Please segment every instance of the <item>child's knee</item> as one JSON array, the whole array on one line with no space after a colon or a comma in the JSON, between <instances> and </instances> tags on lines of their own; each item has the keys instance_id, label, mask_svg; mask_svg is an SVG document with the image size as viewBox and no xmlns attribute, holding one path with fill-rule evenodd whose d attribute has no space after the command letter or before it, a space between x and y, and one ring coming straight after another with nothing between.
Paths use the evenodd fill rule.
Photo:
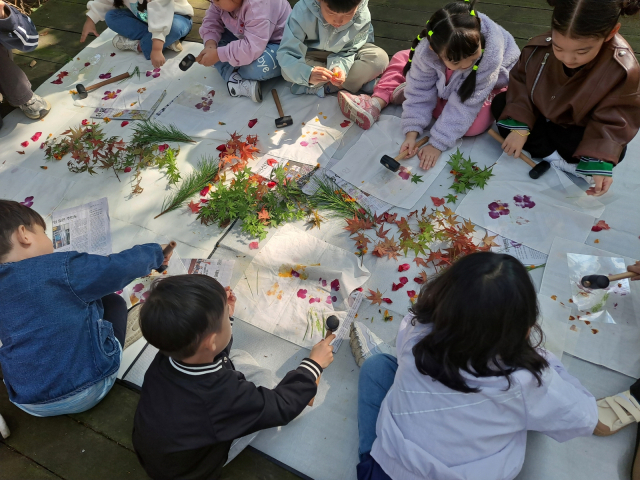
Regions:
<instances>
[{"instance_id":1,"label":"child's knee","mask_svg":"<svg viewBox=\"0 0 640 480\"><path fill-rule=\"evenodd\" d=\"M391 371L395 372L397 369L397 359L391 355L385 354L376 354L366 359L362 365L360 371L360 378L372 380L376 379L380 376L382 372Z\"/></svg>"},{"instance_id":2,"label":"child's knee","mask_svg":"<svg viewBox=\"0 0 640 480\"><path fill-rule=\"evenodd\" d=\"M389 58L387 54L384 50L379 47L373 45L362 52L361 59L362 60L371 65L374 70L381 73L385 70L389 63Z\"/></svg>"}]
</instances>

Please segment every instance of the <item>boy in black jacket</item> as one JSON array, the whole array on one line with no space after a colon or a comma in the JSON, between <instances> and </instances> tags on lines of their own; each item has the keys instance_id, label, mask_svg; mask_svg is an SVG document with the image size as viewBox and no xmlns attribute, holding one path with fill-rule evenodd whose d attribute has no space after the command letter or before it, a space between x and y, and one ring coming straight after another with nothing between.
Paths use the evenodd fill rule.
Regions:
<instances>
[{"instance_id":1,"label":"boy in black jacket","mask_svg":"<svg viewBox=\"0 0 640 480\"><path fill-rule=\"evenodd\" d=\"M32 119L40 119L47 115L51 108L49 102L32 92L31 85L23 71L13 62L12 48L28 53L38 46L38 32L28 16L22 14L15 7L11 6L0 0L0 94L12 105L20 108L26 116ZM3 122L0 118L0 127Z\"/></svg>"},{"instance_id":2,"label":"boy in black jacket","mask_svg":"<svg viewBox=\"0 0 640 480\"><path fill-rule=\"evenodd\" d=\"M313 347L309 358L305 358L297 369L289 372L274 389L257 387L235 369L230 356L232 340L231 323L236 299L231 290L226 290L215 280L205 275L180 275L157 281L140 312L140 325L146 340L160 350L147 371L134 421L133 444L142 465L149 476L156 480L169 479L217 479L225 463L233 440L264 429L285 425L301 413L317 391L316 379L333 360L332 348L329 344L335 335L330 336Z\"/></svg>"}]
</instances>

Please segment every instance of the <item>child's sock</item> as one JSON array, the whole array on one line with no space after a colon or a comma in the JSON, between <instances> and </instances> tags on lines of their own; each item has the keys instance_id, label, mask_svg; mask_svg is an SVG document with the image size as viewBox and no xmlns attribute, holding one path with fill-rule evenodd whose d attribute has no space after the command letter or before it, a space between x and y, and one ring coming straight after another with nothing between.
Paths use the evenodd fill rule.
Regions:
<instances>
[{"instance_id":1,"label":"child's sock","mask_svg":"<svg viewBox=\"0 0 640 480\"><path fill-rule=\"evenodd\" d=\"M307 87L307 86L297 84L293 84L291 87L292 94L299 95L307 94L308 95L316 95L321 98L324 98L325 94L325 85Z\"/></svg>"},{"instance_id":2,"label":"child's sock","mask_svg":"<svg viewBox=\"0 0 640 480\"><path fill-rule=\"evenodd\" d=\"M139 40L133 40L128 38L121 35L115 35L112 41L113 46L118 49L124 51L129 50L140 53L141 51L139 47Z\"/></svg>"},{"instance_id":3,"label":"child's sock","mask_svg":"<svg viewBox=\"0 0 640 480\"><path fill-rule=\"evenodd\" d=\"M365 94L361 95L354 95L346 91L340 91L338 95L338 103L343 114L363 129L368 130L379 118L382 104L381 106L379 99Z\"/></svg>"},{"instance_id":4,"label":"child's sock","mask_svg":"<svg viewBox=\"0 0 640 480\"><path fill-rule=\"evenodd\" d=\"M258 103L262 101L262 96L260 82L253 80L243 79L238 72L233 72L227 83L229 94L234 97L246 96L252 99L253 101Z\"/></svg>"},{"instance_id":5,"label":"child's sock","mask_svg":"<svg viewBox=\"0 0 640 480\"><path fill-rule=\"evenodd\" d=\"M350 335L350 346L356 362L359 367L364 361L371 356L378 354L388 354L396 357L396 348L385 343L362 323L354 321L351 326Z\"/></svg>"}]
</instances>

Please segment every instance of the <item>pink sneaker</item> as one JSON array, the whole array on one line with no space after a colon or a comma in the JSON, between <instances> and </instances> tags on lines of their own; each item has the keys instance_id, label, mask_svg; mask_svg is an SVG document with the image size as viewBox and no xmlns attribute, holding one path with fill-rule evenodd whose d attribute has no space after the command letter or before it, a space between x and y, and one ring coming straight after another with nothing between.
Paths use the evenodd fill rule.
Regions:
<instances>
[{"instance_id":1,"label":"pink sneaker","mask_svg":"<svg viewBox=\"0 0 640 480\"><path fill-rule=\"evenodd\" d=\"M379 119L380 111L378 107L372 102L372 98L368 95L364 94L360 95L355 95L343 90L338 93L338 103L343 114L363 129L367 130Z\"/></svg>"},{"instance_id":2,"label":"pink sneaker","mask_svg":"<svg viewBox=\"0 0 640 480\"><path fill-rule=\"evenodd\" d=\"M405 94L404 94L406 86L406 82L399 85L394 90L392 94L391 102L389 103L400 105L402 105L405 99Z\"/></svg>"}]
</instances>

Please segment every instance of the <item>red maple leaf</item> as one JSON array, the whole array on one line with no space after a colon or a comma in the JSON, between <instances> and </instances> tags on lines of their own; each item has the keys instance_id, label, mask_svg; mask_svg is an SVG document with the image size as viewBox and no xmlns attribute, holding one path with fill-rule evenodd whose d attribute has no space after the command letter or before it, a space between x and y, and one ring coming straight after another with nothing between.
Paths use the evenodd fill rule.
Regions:
<instances>
[{"instance_id":1,"label":"red maple leaf","mask_svg":"<svg viewBox=\"0 0 640 480\"><path fill-rule=\"evenodd\" d=\"M258 219L263 221L264 224L267 224L269 219L270 219L270 215L268 211L263 207L263 208L258 214Z\"/></svg>"},{"instance_id":2,"label":"red maple leaf","mask_svg":"<svg viewBox=\"0 0 640 480\"><path fill-rule=\"evenodd\" d=\"M191 209L192 213L199 213L200 208L200 204L192 200L188 205L189 208Z\"/></svg>"},{"instance_id":3,"label":"red maple leaf","mask_svg":"<svg viewBox=\"0 0 640 480\"><path fill-rule=\"evenodd\" d=\"M420 257L416 257L412 260L415 262L417 266L424 266L426 269L427 265L424 259Z\"/></svg>"},{"instance_id":4,"label":"red maple leaf","mask_svg":"<svg viewBox=\"0 0 640 480\"><path fill-rule=\"evenodd\" d=\"M267 160L267 164L271 167L272 167L279 163L275 160L276 159L271 158Z\"/></svg>"},{"instance_id":5,"label":"red maple leaf","mask_svg":"<svg viewBox=\"0 0 640 480\"><path fill-rule=\"evenodd\" d=\"M384 230L382 225L381 227L380 225L379 231L378 229L376 233L379 238L386 238L386 236L390 229ZM376 223L378 223L377 221L376 219Z\"/></svg>"},{"instance_id":6,"label":"red maple leaf","mask_svg":"<svg viewBox=\"0 0 640 480\"><path fill-rule=\"evenodd\" d=\"M445 201L445 199L443 198L434 197L432 196L431 198L434 205L437 207L444 205Z\"/></svg>"}]
</instances>

